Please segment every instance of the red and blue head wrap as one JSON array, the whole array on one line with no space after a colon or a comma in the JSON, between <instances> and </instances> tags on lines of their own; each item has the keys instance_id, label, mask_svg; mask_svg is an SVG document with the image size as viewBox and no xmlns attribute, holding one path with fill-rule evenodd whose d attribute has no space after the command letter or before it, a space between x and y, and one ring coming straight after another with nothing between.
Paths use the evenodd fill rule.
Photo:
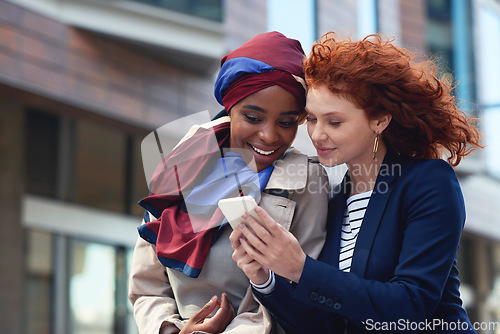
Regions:
<instances>
[{"instance_id":1,"label":"red and blue head wrap","mask_svg":"<svg viewBox=\"0 0 500 334\"><path fill-rule=\"evenodd\" d=\"M256 92L271 86L277 85L285 89L295 96L302 110L305 105L305 88L296 78L303 78L303 62L305 55L299 41L288 38L277 31L259 34L238 48L224 56L221 61L221 68L215 84L214 94L218 102L225 107L227 113L240 100Z\"/></svg>"},{"instance_id":2,"label":"red and blue head wrap","mask_svg":"<svg viewBox=\"0 0 500 334\"><path fill-rule=\"evenodd\" d=\"M272 169L268 168L258 173L250 172L238 164L239 160L245 165L243 158L226 154L221 158L221 151L229 146L230 138L230 124L228 120L221 121L211 128L201 127L163 158L153 176L150 186L151 192L149 196L141 200L140 204L150 212L157 220L149 221L149 214L145 214L145 223L138 228L141 237L148 242L155 245L158 259L165 266L182 272L191 277L198 277L206 259L212 243L218 236L224 227L218 228L223 221L223 217L216 204L218 199L247 194L260 194L269 179ZM305 89L296 78L303 78L302 62L305 56L299 42L288 38L277 32L269 32L257 36L222 58L222 66L215 87L215 96L228 112L240 100L256 92L271 86L278 85L295 96L301 108L305 106ZM213 148L215 136L217 149Z\"/></svg>"}]
</instances>

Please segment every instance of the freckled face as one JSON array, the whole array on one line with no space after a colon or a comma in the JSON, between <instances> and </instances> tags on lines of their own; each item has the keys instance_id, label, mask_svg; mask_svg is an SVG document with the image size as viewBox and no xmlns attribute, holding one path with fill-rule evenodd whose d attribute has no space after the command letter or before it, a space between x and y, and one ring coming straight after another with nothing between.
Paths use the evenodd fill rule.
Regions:
<instances>
[{"instance_id":1,"label":"freckled face","mask_svg":"<svg viewBox=\"0 0 500 334\"><path fill-rule=\"evenodd\" d=\"M333 166L346 163L350 168L356 164L370 164L373 160L372 156L374 141L376 136L375 127L376 121L368 118L364 110L359 108L353 103L341 95L333 93L326 86L310 87L307 96L307 101L306 110L308 114L307 125L309 135L317 151L320 162L326 166Z\"/></svg>"},{"instance_id":2,"label":"freckled face","mask_svg":"<svg viewBox=\"0 0 500 334\"><path fill-rule=\"evenodd\" d=\"M258 172L268 167L288 149L296 136L299 118L301 112L299 104L292 94L279 86L271 86L246 97L233 106L230 112L231 121L230 124L230 148L244 149L250 153L249 156L254 158Z\"/></svg>"}]
</instances>

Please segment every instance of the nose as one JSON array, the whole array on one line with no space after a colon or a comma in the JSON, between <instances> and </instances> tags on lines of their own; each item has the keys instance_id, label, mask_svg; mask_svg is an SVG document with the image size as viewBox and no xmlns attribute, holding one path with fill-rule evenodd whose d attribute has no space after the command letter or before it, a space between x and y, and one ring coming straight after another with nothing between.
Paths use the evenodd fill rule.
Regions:
<instances>
[{"instance_id":1,"label":"nose","mask_svg":"<svg viewBox=\"0 0 500 334\"><path fill-rule=\"evenodd\" d=\"M263 126L258 133L258 136L261 141L267 144L272 144L278 141L279 137L279 135L277 129L273 126L269 124L264 126Z\"/></svg>"},{"instance_id":2,"label":"nose","mask_svg":"<svg viewBox=\"0 0 500 334\"><path fill-rule=\"evenodd\" d=\"M322 123L321 122L317 122L313 123L308 121L307 126L309 135L311 139L314 143L320 142L326 140L327 138L326 132L324 131L324 127Z\"/></svg>"}]
</instances>

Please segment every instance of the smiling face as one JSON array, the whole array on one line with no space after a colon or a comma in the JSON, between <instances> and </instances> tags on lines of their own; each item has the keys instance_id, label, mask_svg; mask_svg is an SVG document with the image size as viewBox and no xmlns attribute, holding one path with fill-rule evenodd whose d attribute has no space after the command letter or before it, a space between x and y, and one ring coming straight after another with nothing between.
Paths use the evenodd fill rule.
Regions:
<instances>
[{"instance_id":1,"label":"smiling face","mask_svg":"<svg viewBox=\"0 0 500 334\"><path fill-rule=\"evenodd\" d=\"M346 163L349 168L373 163L373 148L376 135L384 130L388 123L388 119L378 120L369 119L364 111L343 96L332 92L325 86L310 87L307 96L306 110L308 114L307 126L309 135L317 151L320 162L326 166L333 166Z\"/></svg>"},{"instance_id":2,"label":"smiling face","mask_svg":"<svg viewBox=\"0 0 500 334\"><path fill-rule=\"evenodd\" d=\"M254 157L258 172L268 167L288 149L296 136L300 113L301 111L298 102L292 94L286 90L278 86L271 86L246 97L233 106L230 112L231 121L230 124L230 148L244 149L250 153L250 157Z\"/></svg>"}]
</instances>

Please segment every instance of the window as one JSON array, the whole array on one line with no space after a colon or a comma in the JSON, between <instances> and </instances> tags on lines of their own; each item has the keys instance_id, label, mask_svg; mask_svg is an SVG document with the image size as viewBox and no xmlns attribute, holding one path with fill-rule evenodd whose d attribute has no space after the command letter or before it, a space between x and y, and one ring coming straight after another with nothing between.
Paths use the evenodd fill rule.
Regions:
<instances>
[{"instance_id":1,"label":"window","mask_svg":"<svg viewBox=\"0 0 500 334\"><path fill-rule=\"evenodd\" d=\"M132 255L132 250L98 243L72 239L69 243L70 264L69 289L70 313L70 325L71 333L76 334L92 333L97 334L134 334L138 332L134 321L131 307L127 297L129 264L128 258Z\"/></svg>"},{"instance_id":2,"label":"window","mask_svg":"<svg viewBox=\"0 0 500 334\"><path fill-rule=\"evenodd\" d=\"M137 201L148 194L140 151L141 135L128 133L124 130L112 126L66 117L31 109L26 112L26 194L23 205L23 224L26 229L26 252L24 281L26 293L24 300L24 333L50 334L57 333L136 334L137 330L127 296L129 267L133 244L137 237L136 229L145 210L137 206ZM112 235L102 235L103 231L113 231Z\"/></svg>"},{"instance_id":3,"label":"window","mask_svg":"<svg viewBox=\"0 0 500 334\"><path fill-rule=\"evenodd\" d=\"M317 37L316 20L316 0L270 0L267 2L268 6L268 31L278 31L290 38L298 39L307 55Z\"/></svg>"},{"instance_id":4,"label":"window","mask_svg":"<svg viewBox=\"0 0 500 334\"><path fill-rule=\"evenodd\" d=\"M477 112L475 105L476 99L475 88L475 73L472 40L472 12L469 1L433 0L427 0L427 37L429 50L438 62L439 67L441 71L440 75L446 79L452 81L456 87L456 91L454 92L458 99L458 103L461 109L473 117Z\"/></svg>"},{"instance_id":5,"label":"window","mask_svg":"<svg viewBox=\"0 0 500 334\"><path fill-rule=\"evenodd\" d=\"M138 329L135 320L133 316L133 307L131 303L127 300L126 303L126 315L127 334L136 334L138 333ZM133 249L128 249L125 254L126 268L126 273L129 273L132 263L133 253ZM128 276L127 274L125 282L127 283L127 289L128 287Z\"/></svg>"},{"instance_id":6,"label":"window","mask_svg":"<svg viewBox=\"0 0 500 334\"><path fill-rule=\"evenodd\" d=\"M374 34L378 32L378 25L377 0L357 0L358 8L358 38L363 38L370 34Z\"/></svg>"},{"instance_id":7,"label":"window","mask_svg":"<svg viewBox=\"0 0 500 334\"><path fill-rule=\"evenodd\" d=\"M477 56L479 96L479 102L482 107L482 130L484 137L486 164L488 172L495 177L500 178L500 156L498 153L500 150L500 133L498 130L498 124L500 124L500 97L498 93L498 87L500 87L500 64L497 57L500 53L500 11L490 8L486 4L482 4L478 8L477 16L478 22Z\"/></svg>"},{"instance_id":8,"label":"window","mask_svg":"<svg viewBox=\"0 0 500 334\"><path fill-rule=\"evenodd\" d=\"M97 124L84 121L79 121L77 125L76 154L76 169L75 182L76 202L88 206L118 212L125 212L126 168L126 135L108 127L101 126Z\"/></svg>"},{"instance_id":9,"label":"window","mask_svg":"<svg viewBox=\"0 0 500 334\"><path fill-rule=\"evenodd\" d=\"M76 202L80 204L112 211L142 216L143 211L136 203L148 194L147 186L143 171L140 150L140 144L141 136L128 135L113 128L85 121L79 121L77 125L77 133L75 153L76 158L75 192Z\"/></svg>"},{"instance_id":10,"label":"window","mask_svg":"<svg viewBox=\"0 0 500 334\"><path fill-rule=\"evenodd\" d=\"M492 275L492 289L491 293L487 296L486 301L487 308L491 315L492 320L496 321L498 324L500 320L500 244L493 244L491 248L491 254L493 266Z\"/></svg>"},{"instance_id":11,"label":"window","mask_svg":"<svg viewBox=\"0 0 500 334\"><path fill-rule=\"evenodd\" d=\"M34 231L28 231L26 234L26 245L25 278L25 288L26 292L24 301L25 309L24 333L29 334L51 334L51 322L53 318L53 310L52 305L54 264L53 261L53 238L49 233Z\"/></svg>"},{"instance_id":12,"label":"window","mask_svg":"<svg viewBox=\"0 0 500 334\"><path fill-rule=\"evenodd\" d=\"M116 252L114 248L110 246L76 240L70 241L70 260L69 295L71 320L70 325L71 333L76 334L90 333L101 334L113 333L114 318L115 310L115 293L123 293L123 291L116 291L115 281L116 261Z\"/></svg>"},{"instance_id":13,"label":"window","mask_svg":"<svg viewBox=\"0 0 500 334\"><path fill-rule=\"evenodd\" d=\"M137 334L132 308L127 297L127 282L131 261L132 249L73 238L53 235L43 231L27 230L27 248L25 266L25 309L24 334L48 334L56 332L68 332L74 334L92 333L97 334Z\"/></svg>"},{"instance_id":14,"label":"window","mask_svg":"<svg viewBox=\"0 0 500 334\"><path fill-rule=\"evenodd\" d=\"M132 1L179 12L215 21L222 22L223 18L222 0L130 0Z\"/></svg>"},{"instance_id":15,"label":"window","mask_svg":"<svg viewBox=\"0 0 500 334\"><path fill-rule=\"evenodd\" d=\"M26 192L30 194L60 199L96 208L117 212L142 216L143 211L136 203L147 195L148 191L143 169L140 149L141 135L132 135L114 128L87 121L69 119L30 108L27 112L26 123Z\"/></svg>"},{"instance_id":16,"label":"window","mask_svg":"<svg viewBox=\"0 0 500 334\"><path fill-rule=\"evenodd\" d=\"M58 155L60 122L57 116L42 112L37 110L27 109L26 128L26 191L29 193L53 198L57 196Z\"/></svg>"},{"instance_id":17,"label":"window","mask_svg":"<svg viewBox=\"0 0 500 334\"><path fill-rule=\"evenodd\" d=\"M427 36L429 51L436 57L439 62L439 67L449 75L450 75L451 67L453 63L453 37L451 15L451 8L449 0L427 0L427 15L428 19L427 30Z\"/></svg>"}]
</instances>

